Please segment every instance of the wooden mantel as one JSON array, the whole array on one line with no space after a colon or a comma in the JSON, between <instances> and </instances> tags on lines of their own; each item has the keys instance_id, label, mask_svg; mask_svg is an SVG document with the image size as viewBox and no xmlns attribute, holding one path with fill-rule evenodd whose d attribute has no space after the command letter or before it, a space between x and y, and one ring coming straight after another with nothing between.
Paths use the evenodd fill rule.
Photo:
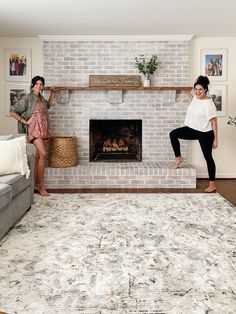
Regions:
<instances>
[{"instance_id":1,"label":"wooden mantel","mask_svg":"<svg viewBox=\"0 0 236 314\"><path fill-rule=\"evenodd\" d=\"M97 87L81 86L47 86L43 89L47 90L51 90L49 89L52 87L56 89L56 91L62 90L77 91L75 90L82 91L89 91L108 90L106 91L115 90L119 90L126 91L130 90L143 91L156 91L161 90L159 91L166 90L186 91L190 91L192 88L192 86L157 86L145 87L141 86L137 87L131 86L101 86Z\"/></svg>"}]
</instances>

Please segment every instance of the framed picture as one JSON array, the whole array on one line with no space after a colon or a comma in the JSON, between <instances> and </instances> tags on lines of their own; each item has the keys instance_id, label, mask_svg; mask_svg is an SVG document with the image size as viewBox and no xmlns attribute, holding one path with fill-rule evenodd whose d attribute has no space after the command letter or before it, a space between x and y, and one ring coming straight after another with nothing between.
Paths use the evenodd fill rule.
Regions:
<instances>
[{"instance_id":1,"label":"framed picture","mask_svg":"<svg viewBox=\"0 0 236 314\"><path fill-rule=\"evenodd\" d=\"M227 53L226 49L208 49L206 50L202 50L201 53L201 71L202 75L204 75L208 76L209 80L212 81L225 81L227 73L226 74L227 60Z\"/></svg>"},{"instance_id":2,"label":"framed picture","mask_svg":"<svg viewBox=\"0 0 236 314\"><path fill-rule=\"evenodd\" d=\"M5 68L6 80L9 81L30 81L31 79L31 50L29 49L5 49Z\"/></svg>"},{"instance_id":3,"label":"framed picture","mask_svg":"<svg viewBox=\"0 0 236 314\"><path fill-rule=\"evenodd\" d=\"M5 100L6 105L5 112L6 116L10 116L9 111L10 111L10 107L16 103L21 99L27 94L29 93L30 87L30 83L26 85L15 84L13 85L7 85L6 88L6 98L5 96L6 102Z\"/></svg>"},{"instance_id":4,"label":"framed picture","mask_svg":"<svg viewBox=\"0 0 236 314\"><path fill-rule=\"evenodd\" d=\"M226 85L222 85L212 84L210 87L210 96L215 104L216 105L217 113L218 116L225 116L226 114L226 109L225 111L226 103Z\"/></svg>"}]
</instances>

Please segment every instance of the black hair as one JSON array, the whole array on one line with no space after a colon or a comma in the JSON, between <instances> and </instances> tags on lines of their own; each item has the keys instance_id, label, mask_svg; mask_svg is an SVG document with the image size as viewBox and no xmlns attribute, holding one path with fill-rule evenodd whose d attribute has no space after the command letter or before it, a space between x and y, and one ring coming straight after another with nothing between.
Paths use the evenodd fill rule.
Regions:
<instances>
[{"instance_id":1,"label":"black hair","mask_svg":"<svg viewBox=\"0 0 236 314\"><path fill-rule=\"evenodd\" d=\"M45 85L45 79L43 77L39 76L36 76L32 78L31 85L31 89L35 86L37 81L41 81L44 87Z\"/></svg>"},{"instance_id":2,"label":"black hair","mask_svg":"<svg viewBox=\"0 0 236 314\"><path fill-rule=\"evenodd\" d=\"M199 76L196 80L194 84L194 89L196 85L201 85L207 93L208 91L208 85L210 84L209 80L207 76Z\"/></svg>"}]
</instances>

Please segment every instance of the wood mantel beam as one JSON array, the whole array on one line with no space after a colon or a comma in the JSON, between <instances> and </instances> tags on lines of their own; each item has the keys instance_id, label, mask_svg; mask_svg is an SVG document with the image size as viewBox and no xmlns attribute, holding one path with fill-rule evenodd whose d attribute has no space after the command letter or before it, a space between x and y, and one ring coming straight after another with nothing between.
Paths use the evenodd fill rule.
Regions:
<instances>
[{"instance_id":1,"label":"wood mantel beam","mask_svg":"<svg viewBox=\"0 0 236 314\"><path fill-rule=\"evenodd\" d=\"M108 90L106 91L113 90L121 90L126 91L130 90L141 91L156 91L161 90L159 91L167 90L186 91L190 91L192 88L192 86L157 86L145 87L141 86L137 87L131 86L101 86L97 87L81 86L53 86L56 90L57 91L63 90L76 91L76 90L81 91L89 91ZM50 90L51 86L47 86L43 89L47 90Z\"/></svg>"}]
</instances>

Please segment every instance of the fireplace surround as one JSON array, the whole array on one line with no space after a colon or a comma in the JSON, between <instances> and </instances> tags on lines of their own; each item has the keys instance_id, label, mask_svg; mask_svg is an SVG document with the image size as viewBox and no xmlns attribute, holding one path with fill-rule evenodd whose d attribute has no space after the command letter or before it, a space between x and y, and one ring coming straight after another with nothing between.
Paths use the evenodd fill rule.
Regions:
<instances>
[{"instance_id":1,"label":"fireplace surround","mask_svg":"<svg viewBox=\"0 0 236 314\"><path fill-rule=\"evenodd\" d=\"M185 89L181 90L181 86L189 85L189 69L190 43L186 39L175 41L171 40L157 41L95 41L86 40L78 41L74 40L62 41L44 40L43 45L44 67L44 75L47 79L47 84L53 86L71 86L69 102L64 104L54 99L54 104L49 112L52 135L61 136L68 136L75 135L77 139L79 164L75 167L58 169L54 168L45 168L45 181L47 188L63 189L130 188L193 188L196 184L196 171L186 163L179 169L171 169L171 163L174 157L169 138L169 132L183 123L186 110L189 100ZM153 77L152 83L156 87L163 87L152 89L125 89L117 101L117 95L106 88L100 89L87 88L89 75L95 74L119 74L132 75L137 74L137 70L134 66L134 59L142 50L148 55L156 54L160 57L161 63L159 70ZM115 118L121 120L142 120L141 127L136 127L141 135L136 142L136 150L135 159L128 159L125 152L132 151L130 146L124 140L119 138L113 139L108 137L105 146L104 141L93 144L100 136L91 136L90 129L90 120L111 120ZM188 160L188 147L184 141L181 146L184 159ZM107 157L103 160L101 158L102 154ZM177 86L176 90L168 87ZM100 155L95 151L100 149ZM86 86L80 88L74 86Z\"/></svg>"}]
</instances>

